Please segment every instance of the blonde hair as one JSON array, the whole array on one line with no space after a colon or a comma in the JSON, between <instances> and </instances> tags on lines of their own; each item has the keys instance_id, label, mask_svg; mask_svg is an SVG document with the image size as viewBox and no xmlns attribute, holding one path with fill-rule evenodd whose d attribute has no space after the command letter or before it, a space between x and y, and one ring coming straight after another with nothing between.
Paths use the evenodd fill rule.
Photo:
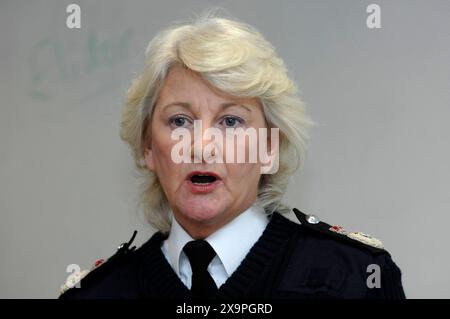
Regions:
<instances>
[{"instance_id":1,"label":"blonde hair","mask_svg":"<svg viewBox=\"0 0 450 319\"><path fill-rule=\"evenodd\" d=\"M283 61L276 53L274 47L253 27L237 20L219 16L215 10L210 10L190 22L176 23L166 29L161 31L150 41L145 52L145 66L143 72L134 79L128 90L121 121L121 138L130 146L138 171L142 173L143 179L140 201L146 218L152 226L164 233L169 232L171 223L169 204L155 173L145 167L144 148L146 140L146 128L151 119L152 111L160 90L171 67L175 65L180 65L198 73L212 86L224 92L237 97L258 97L262 104L268 126L279 128L279 169L276 174L262 176L258 192L258 202L268 214L277 211L282 213L291 210L280 202L291 177L304 163L309 135L309 129L314 123L305 112L304 104L298 96L296 84L290 79Z\"/></svg>"}]
</instances>

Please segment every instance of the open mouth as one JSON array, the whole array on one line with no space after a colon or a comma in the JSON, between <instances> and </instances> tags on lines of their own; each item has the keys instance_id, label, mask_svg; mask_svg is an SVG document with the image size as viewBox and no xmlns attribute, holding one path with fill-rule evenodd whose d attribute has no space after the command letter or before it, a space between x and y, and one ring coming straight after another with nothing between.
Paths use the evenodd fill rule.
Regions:
<instances>
[{"instance_id":1,"label":"open mouth","mask_svg":"<svg viewBox=\"0 0 450 319\"><path fill-rule=\"evenodd\" d=\"M217 180L216 179L214 176L204 175L193 175L190 180L195 184L205 184L212 183Z\"/></svg>"},{"instance_id":2,"label":"open mouth","mask_svg":"<svg viewBox=\"0 0 450 319\"><path fill-rule=\"evenodd\" d=\"M221 180L220 176L212 172L206 171L192 171L186 178L188 190L193 194L197 194L197 195L210 193L217 189L221 185Z\"/></svg>"},{"instance_id":3,"label":"open mouth","mask_svg":"<svg viewBox=\"0 0 450 319\"><path fill-rule=\"evenodd\" d=\"M193 172L189 174L187 179L191 181L193 184L198 185L204 185L213 183L218 180L220 179L217 175L211 172L200 172L196 171L198 172Z\"/></svg>"}]
</instances>

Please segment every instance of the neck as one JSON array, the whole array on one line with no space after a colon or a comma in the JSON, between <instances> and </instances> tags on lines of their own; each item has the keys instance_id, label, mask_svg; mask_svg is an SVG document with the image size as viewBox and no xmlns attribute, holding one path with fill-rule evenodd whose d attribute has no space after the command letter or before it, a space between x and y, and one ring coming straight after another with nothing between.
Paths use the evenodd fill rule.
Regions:
<instances>
[{"instance_id":1,"label":"neck","mask_svg":"<svg viewBox=\"0 0 450 319\"><path fill-rule=\"evenodd\" d=\"M175 213L174 217L183 229L195 240L202 239L206 238L230 222L235 218L248 209L252 205L247 205L249 206L243 209L237 210L233 213L227 213L223 214L222 218L218 218L213 220L201 221L191 219L179 213Z\"/></svg>"}]
</instances>

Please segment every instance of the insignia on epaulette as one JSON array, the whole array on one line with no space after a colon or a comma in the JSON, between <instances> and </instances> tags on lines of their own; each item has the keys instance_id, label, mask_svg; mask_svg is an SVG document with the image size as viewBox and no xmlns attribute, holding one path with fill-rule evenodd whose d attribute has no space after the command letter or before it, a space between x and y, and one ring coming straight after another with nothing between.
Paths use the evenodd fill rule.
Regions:
<instances>
[{"instance_id":1,"label":"insignia on epaulette","mask_svg":"<svg viewBox=\"0 0 450 319\"><path fill-rule=\"evenodd\" d=\"M349 240L351 239L377 249L384 250L383 243L378 239L367 234L360 232L350 232L346 230L341 226L337 225L332 226L321 221L317 216L313 215L308 215L303 213L294 207L293 210L300 222L309 228L314 229L320 232L325 233L330 232L335 233L341 235L340 238Z\"/></svg>"},{"instance_id":2,"label":"insignia on epaulette","mask_svg":"<svg viewBox=\"0 0 450 319\"><path fill-rule=\"evenodd\" d=\"M384 249L383 243L378 239L367 234L365 234L361 232L352 232L346 235L348 236L348 237L366 244L380 249Z\"/></svg>"},{"instance_id":3,"label":"insignia on epaulette","mask_svg":"<svg viewBox=\"0 0 450 319\"><path fill-rule=\"evenodd\" d=\"M343 227L336 225L329 227L329 230L346 236L350 238L371 246L382 249L384 249L383 243L378 239L370 235L360 232L350 232L346 231Z\"/></svg>"},{"instance_id":4,"label":"insignia on epaulette","mask_svg":"<svg viewBox=\"0 0 450 319\"><path fill-rule=\"evenodd\" d=\"M90 271L86 269L81 271L76 271L69 275L66 281L60 288L60 294L62 294L68 290L76 286Z\"/></svg>"},{"instance_id":5,"label":"insignia on epaulette","mask_svg":"<svg viewBox=\"0 0 450 319\"><path fill-rule=\"evenodd\" d=\"M100 266L100 265L104 263L104 259L97 259L90 269L80 270L82 271L76 271L70 274L67 279L65 283L60 287L60 294L61 294L77 285L85 276L93 270Z\"/></svg>"},{"instance_id":6,"label":"insignia on epaulette","mask_svg":"<svg viewBox=\"0 0 450 319\"><path fill-rule=\"evenodd\" d=\"M116 253L109 258L105 261L104 259L99 259L94 262L90 269L80 270L82 271L76 271L72 273L68 276L66 281L60 288L60 296L68 290L74 287L85 277L92 271L98 268L103 264L111 262L112 260L116 260L122 256L127 255L131 252L135 251L136 247L130 247L136 236L137 232L138 231L134 231L131 239L127 242L121 244L117 249Z\"/></svg>"},{"instance_id":7,"label":"insignia on epaulette","mask_svg":"<svg viewBox=\"0 0 450 319\"><path fill-rule=\"evenodd\" d=\"M340 234L348 236L347 235L350 233L346 231L343 227L338 225L335 225L331 227L330 226L329 230Z\"/></svg>"}]
</instances>

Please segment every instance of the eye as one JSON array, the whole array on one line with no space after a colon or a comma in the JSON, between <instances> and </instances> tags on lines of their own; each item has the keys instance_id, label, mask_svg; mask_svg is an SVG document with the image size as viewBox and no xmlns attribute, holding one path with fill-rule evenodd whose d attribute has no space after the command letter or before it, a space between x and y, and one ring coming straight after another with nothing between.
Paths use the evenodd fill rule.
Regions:
<instances>
[{"instance_id":1,"label":"eye","mask_svg":"<svg viewBox=\"0 0 450 319\"><path fill-rule=\"evenodd\" d=\"M174 116L169 119L169 124L174 127L178 128L179 127L185 127L189 124L189 120L186 117L182 116Z\"/></svg>"},{"instance_id":2,"label":"eye","mask_svg":"<svg viewBox=\"0 0 450 319\"><path fill-rule=\"evenodd\" d=\"M223 123L226 127L235 127L243 123L243 121L241 118L234 116L225 116L222 121Z\"/></svg>"}]
</instances>

